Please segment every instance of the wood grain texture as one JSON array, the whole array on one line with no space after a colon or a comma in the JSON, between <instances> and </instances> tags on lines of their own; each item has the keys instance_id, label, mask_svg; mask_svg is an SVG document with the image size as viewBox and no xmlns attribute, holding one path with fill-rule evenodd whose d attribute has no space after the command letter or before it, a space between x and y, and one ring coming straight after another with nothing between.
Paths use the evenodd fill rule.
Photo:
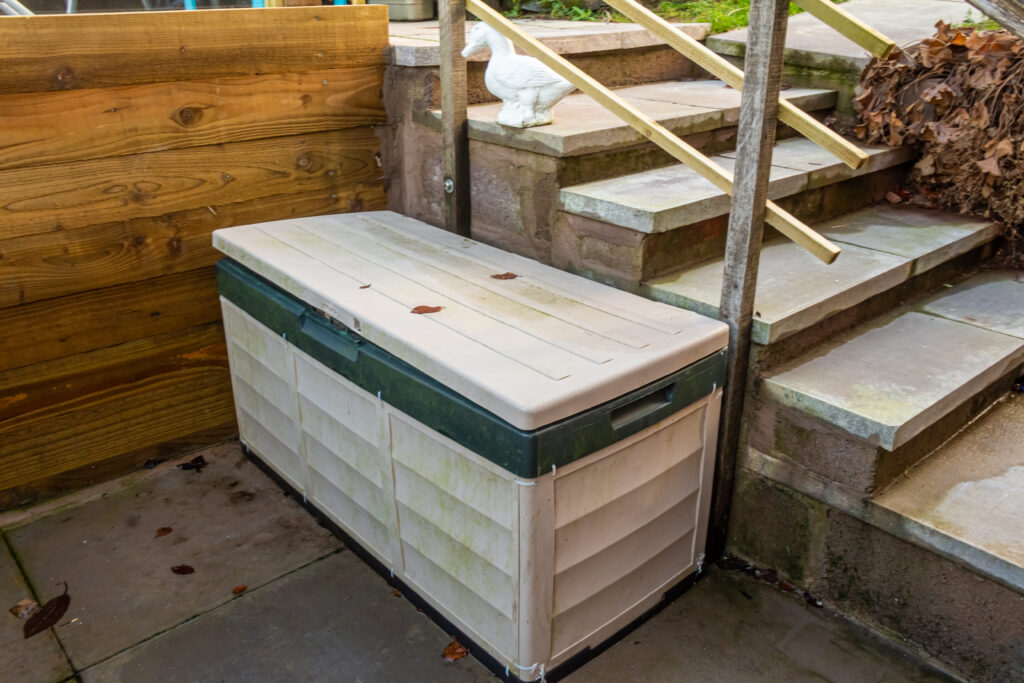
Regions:
<instances>
[{"instance_id":1,"label":"wood grain texture","mask_svg":"<svg viewBox=\"0 0 1024 683\"><path fill-rule=\"evenodd\" d=\"M466 10L464 0L440 0L438 4L441 47L440 67L443 155L443 166L445 177L445 226L447 230L466 237L470 237L471 211L466 62L461 53L465 45L465 18Z\"/></svg>"},{"instance_id":2,"label":"wood grain texture","mask_svg":"<svg viewBox=\"0 0 1024 683\"><path fill-rule=\"evenodd\" d=\"M237 426L233 420L222 425L169 439L163 442L128 451L111 457L50 475L44 476L0 491L0 511L34 504L51 498L95 485L143 468L147 462L158 463L221 443L237 437Z\"/></svg>"},{"instance_id":3,"label":"wood grain texture","mask_svg":"<svg viewBox=\"0 0 1024 683\"><path fill-rule=\"evenodd\" d=\"M386 120L381 93L383 66L367 66L347 69L167 83L43 93L26 93L0 96L0 119L3 123L3 134L0 138L0 170L274 137L381 124Z\"/></svg>"},{"instance_id":4,"label":"wood grain texture","mask_svg":"<svg viewBox=\"0 0 1024 683\"><path fill-rule=\"evenodd\" d=\"M305 135L77 162L51 166L0 171L0 239L159 215L191 208L228 204L281 194L319 191L329 196L355 184L371 183L381 178L376 158L380 146L373 130L366 127Z\"/></svg>"},{"instance_id":5,"label":"wood grain texture","mask_svg":"<svg viewBox=\"0 0 1024 683\"><path fill-rule=\"evenodd\" d=\"M0 27L0 93L34 92L305 71L388 64L389 54L386 6L326 6L279 9L271 13L261 9L236 9L147 13L44 15L5 18Z\"/></svg>"},{"instance_id":6,"label":"wood grain texture","mask_svg":"<svg viewBox=\"0 0 1024 683\"><path fill-rule=\"evenodd\" d=\"M228 425L235 419L225 345L220 325L215 323L39 364L0 374L0 490L175 439L181 435Z\"/></svg>"},{"instance_id":7,"label":"wood grain texture","mask_svg":"<svg viewBox=\"0 0 1024 683\"><path fill-rule=\"evenodd\" d=\"M209 267L183 273L105 288L15 307L0 309L0 329L5 330L0 345L0 372L115 345L220 320L220 311L214 271Z\"/></svg>"},{"instance_id":8,"label":"wood grain texture","mask_svg":"<svg viewBox=\"0 0 1024 683\"><path fill-rule=\"evenodd\" d=\"M209 266L223 256L212 247L210 232L219 228L298 217L355 211L370 211L386 209L386 197L382 183L348 185L330 194L317 190L259 197L247 201L223 205L214 205L121 222L106 223L73 230L63 230L0 240L0 308L42 300Z\"/></svg>"}]
</instances>

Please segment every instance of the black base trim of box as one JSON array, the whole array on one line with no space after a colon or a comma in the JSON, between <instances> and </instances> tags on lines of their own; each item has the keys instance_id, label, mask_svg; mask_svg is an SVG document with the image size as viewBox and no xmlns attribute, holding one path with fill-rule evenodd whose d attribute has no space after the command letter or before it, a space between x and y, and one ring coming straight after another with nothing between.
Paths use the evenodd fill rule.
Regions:
<instances>
[{"instance_id":1,"label":"black base trim of box","mask_svg":"<svg viewBox=\"0 0 1024 683\"><path fill-rule=\"evenodd\" d=\"M263 473L298 502L323 527L344 542L346 549L350 550L440 628L469 650L472 656L499 679L508 683L533 683L506 672L506 667L502 664L433 607L405 582L392 574L391 570L370 553L269 466L256 452L240 441L243 454ZM543 681L554 683L566 677L620 641L631 632L657 614L697 583L701 575L699 571L689 575L664 593L660 601L596 647L587 647L545 674Z\"/></svg>"}]
</instances>

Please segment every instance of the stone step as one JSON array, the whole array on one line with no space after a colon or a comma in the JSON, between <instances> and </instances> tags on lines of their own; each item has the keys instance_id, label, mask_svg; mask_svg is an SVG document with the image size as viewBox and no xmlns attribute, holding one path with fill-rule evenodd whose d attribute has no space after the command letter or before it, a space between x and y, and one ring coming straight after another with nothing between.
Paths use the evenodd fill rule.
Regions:
<instances>
[{"instance_id":1,"label":"stone step","mask_svg":"<svg viewBox=\"0 0 1024 683\"><path fill-rule=\"evenodd\" d=\"M521 129L506 127L495 122L502 103L476 105L468 109L470 139L501 145L512 148L557 157L575 156L627 147L645 142L643 137L587 95L578 93L567 97L554 108L554 122L550 125ZM659 123L681 137L738 125L740 93L717 80L694 80L651 83L617 89L616 94ZM797 106L809 112L831 109L835 105L836 95L831 90L797 88L784 91L783 96ZM428 125L440 129L441 110L432 110Z\"/></svg>"},{"instance_id":2,"label":"stone step","mask_svg":"<svg viewBox=\"0 0 1024 683\"><path fill-rule=\"evenodd\" d=\"M728 214L730 197L684 164L677 164L629 175L562 188L559 197L559 207L564 212L643 233L664 232ZM915 155L911 148L860 145L869 155L869 161L860 169L851 169L836 157L813 142L802 137L780 140L774 147L770 177L769 198L779 199L893 167L908 161ZM735 150L711 158L731 172L735 162Z\"/></svg>"},{"instance_id":3,"label":"stone step","mask_svg":"<svg viewBox=\"0 0 1024 683\"><path fill-rule=\"evenodd\" d=\"M762 250L755 306L753 340L758 344L767 345L804 330L837 312L845 310L994 239L999 233L999 225L991 221L917 208L879 204L811 226L843 249L840 257L832 265L826 265L793 242L781 239L767 242ZM722 284L724 259L719 258L695 267L644 283L643 292L651 298L717 318Z\"/></svg>"},{"instance_id":4,"label":"stone step","mask_svg":"<svg viewBox=\"0 0 1024 683\"><path fill-rule=\"evenodd\" d=\"M1024 394L1017 392L1007 395L973 423L874 500L875 506L899 518L898 526L910 540L1024 593Z\"/></svg>"},{"instance_id":5,"label":"stone step","mask_svg":"<svg viewBox=\"0 0 1024 683\"><path fill-rule=\"evenodd\" d=\"M1024 368L1024 280L1017 271L998 271L979 274L924 301L901 308L810 351L806 356L761 378L749 440L752 447L818 474L855 493L868 494L882 489L964 426L997 395L1001 395Z\"/></svg>"}]
</instances>

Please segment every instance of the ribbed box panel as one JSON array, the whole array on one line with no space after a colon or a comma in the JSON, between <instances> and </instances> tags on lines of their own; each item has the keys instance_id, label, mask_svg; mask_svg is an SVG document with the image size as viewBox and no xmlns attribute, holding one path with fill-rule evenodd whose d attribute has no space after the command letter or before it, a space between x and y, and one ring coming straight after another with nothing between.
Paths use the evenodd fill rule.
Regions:
<instances>
[{"instance_id":1,"label":"ribbed box panel","mask_svg":"<svg viewBox=\"0 0 1024 683\"><path fill-rule=\"evenodd\" d=\"M373 396L289 344L230 302L222 300L242 441L449 620L522 679L533 680L581 650L596 645L659 601L666 590L697 568L703 542L720 391L606 448L535 479L525 481L386 404L386 396Z\"/></svg>"}]
</instances>

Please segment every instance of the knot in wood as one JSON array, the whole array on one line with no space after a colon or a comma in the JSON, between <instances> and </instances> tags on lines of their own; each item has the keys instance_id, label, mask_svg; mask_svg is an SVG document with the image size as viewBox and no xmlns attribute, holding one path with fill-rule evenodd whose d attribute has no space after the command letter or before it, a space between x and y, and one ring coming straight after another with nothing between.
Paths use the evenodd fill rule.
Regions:
<instances>
[{"instance_id":1,"label":"knot in wood","mask_svg":"<svg viewBox=\"0 0 1024 683\"><path fill-rule=\"evenodd\" d=\"M184 126L189 126L194 125L200 121L203 115L202 109L191 107L182 107L177 113L177 120Z\"/></svg>"}]
</instances>

